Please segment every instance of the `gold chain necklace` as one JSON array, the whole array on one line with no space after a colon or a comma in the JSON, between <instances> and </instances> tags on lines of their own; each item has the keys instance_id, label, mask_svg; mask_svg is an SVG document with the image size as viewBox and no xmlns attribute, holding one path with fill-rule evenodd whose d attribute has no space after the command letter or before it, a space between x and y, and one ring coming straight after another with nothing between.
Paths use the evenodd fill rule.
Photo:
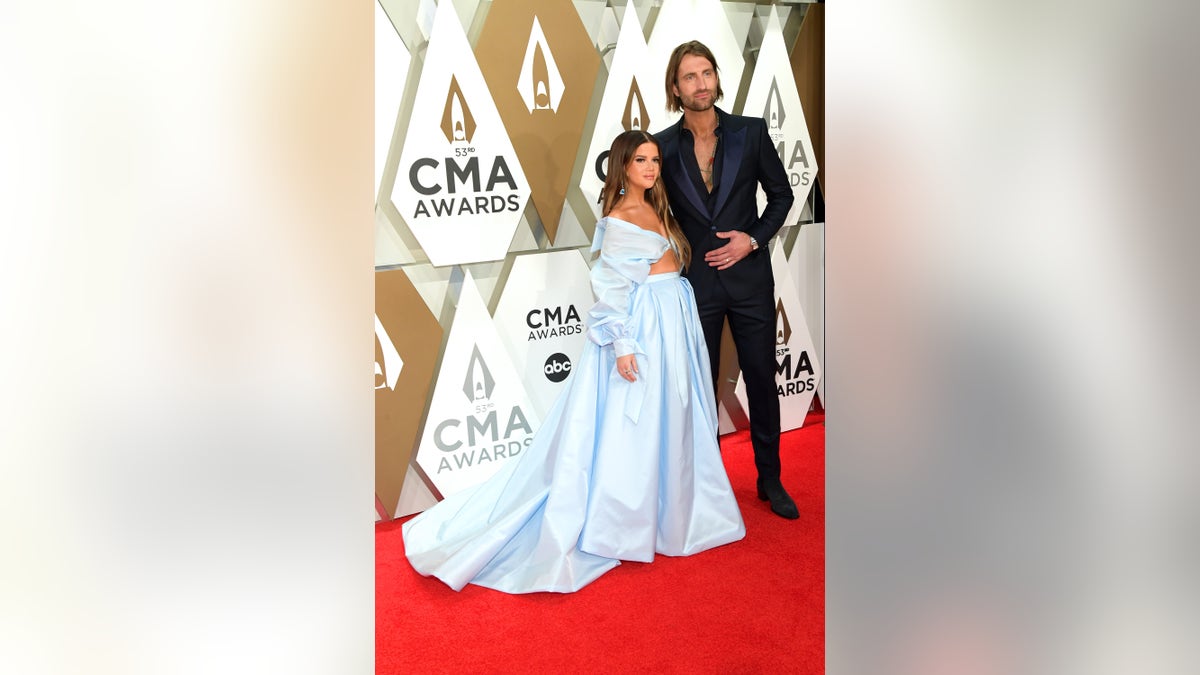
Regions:
<instances>
[{"instance_id":1,"label":"gold chain necklace","mask_svg":"<svg viewBox=\"0 0 1200 675\"><path fill-rule=\"evenodd\" d=\"M707 168L703 167L698 167L702 174L703 181L708 189L711 191L713 182L712 179L713 169L715 162L715 156L717 151L717 147L719 143L719 136L715 136L712 151L707 162Z\"/></svg>"}]
</instances>

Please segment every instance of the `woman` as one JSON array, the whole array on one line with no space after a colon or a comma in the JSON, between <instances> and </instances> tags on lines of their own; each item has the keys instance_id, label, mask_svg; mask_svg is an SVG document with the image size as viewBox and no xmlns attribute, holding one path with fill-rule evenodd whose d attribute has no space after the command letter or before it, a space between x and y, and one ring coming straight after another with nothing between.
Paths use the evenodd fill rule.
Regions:
<instances>
[{"instance_id":1,"label":"woman","mask_svg":"<svg viewBox=\"0 0 1200 675\"><path fill-rule=\"evenodd\" d=\"M625 560L650 562L656 553L678 556L689 555L743 538L744 526L720 457L710 366L691 287L678 273L690 256L687 242L670 214L660 175L660 150L652 135L635 129L617 136L610 149L608 174L601 198L605 216L597 224L592 251L601 253L590 274L598 301L589 312L588 341L565 389L546 416L530 446L481 485L455 493L402 526L407 556L418 573L437 577L458 591L469 582L511 593L576 591Z\"/></svg>"}]
</instances>

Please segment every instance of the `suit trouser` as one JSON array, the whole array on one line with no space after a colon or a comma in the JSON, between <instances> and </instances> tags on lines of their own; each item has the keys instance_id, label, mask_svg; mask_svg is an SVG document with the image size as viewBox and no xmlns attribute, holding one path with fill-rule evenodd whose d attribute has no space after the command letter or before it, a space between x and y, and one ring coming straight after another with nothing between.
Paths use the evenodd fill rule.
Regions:
<instances>
[{"instance_id":1,"label":"suit trouser","mask_svg":"<svg viewBox=\"0 0 1200 675\"><path fill-rule=\"evenodd\" d=\"M724 321L728 317L732 337L737 351L739 365L744 379L749 409L750 432L759 480L778 481L781 469L779 451L780 427L780 408L776 377L776 322L774 294L769 287L744 299L732 300L719 285L698 307L699 314L709 353L715 393L719 375L721 339Z\"/></svg>"}]
</instances>

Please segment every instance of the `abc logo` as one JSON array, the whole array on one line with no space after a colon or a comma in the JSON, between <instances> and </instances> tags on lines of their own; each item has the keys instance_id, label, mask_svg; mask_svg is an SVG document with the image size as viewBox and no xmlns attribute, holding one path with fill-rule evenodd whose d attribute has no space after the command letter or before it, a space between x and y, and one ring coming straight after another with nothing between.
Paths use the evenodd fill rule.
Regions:
<instances>
[{"instance_id":1,"label":"abc logo","mask_svg":"<svg viewBox=\"0 0 1200 675\"><path fill-rule=\"evenodd\" d=\"M554 353L547 358L544 367L544 373L548 380L552 382L560 382L566 379L570 373L572 364L568 357L561 353Z\"/></svg>"}]
</instances>

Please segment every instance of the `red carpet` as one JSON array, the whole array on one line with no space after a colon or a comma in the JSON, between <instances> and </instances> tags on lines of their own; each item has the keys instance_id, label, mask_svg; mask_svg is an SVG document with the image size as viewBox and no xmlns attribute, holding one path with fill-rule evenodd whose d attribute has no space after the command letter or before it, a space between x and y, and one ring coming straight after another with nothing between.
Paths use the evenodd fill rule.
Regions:
<instances>
[{"instance_id":1,"label":"red carpet","mask_svg":"<svg viewBox=\"0 0 1200 675\"><path fill-rule=\"evenodd\" d=\"M755 494L755 470L747 432L738 432L721 438L726 465L748 532L744 540L685 558L658 556L652 564L624 563L575 594L542 593L514 596L470 585L457 594L438 580L417 575L405 560L400 527L404 519L376 525L376 673L823 673L824 664L824 415L812 414L805 427L782 435L783 481L799 507L801 518L793 522L775 516Z\"/></svg>"}]
</instances>

